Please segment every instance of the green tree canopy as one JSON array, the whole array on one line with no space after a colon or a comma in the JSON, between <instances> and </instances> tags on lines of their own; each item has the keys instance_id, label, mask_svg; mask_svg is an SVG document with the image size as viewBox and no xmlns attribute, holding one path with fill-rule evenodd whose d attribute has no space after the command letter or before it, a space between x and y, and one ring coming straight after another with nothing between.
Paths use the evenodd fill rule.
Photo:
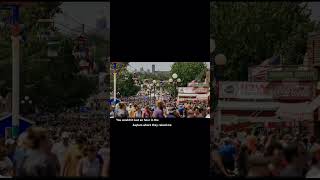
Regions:
<instances>
[{"instance_id":1,"label":"green tree canopy","mask_svg":"<svg viewBox=\"0 0 320 180\"><path fill-rule=\"evenodd\" d=\"M281 55L283 64L298 64L302 63L303 57L306 51L308 33L314 31L316 23L310 19L311 12L306 2L289 2L283 1L279 2L211 2L210 28L211 36L215 39L216 45L216 53L223 53L227 56L226 77L232 80L247 80L247 67L251 65L257 65L266 59L274 55ZM243 76L240 74L246 74Z\"/></svg>"},{"instance_id":2,"label":"green tree canopy","mask_svg":"<svg viewBox=\"0 0 320 180\"><path fill-rule=\"evenodd\" d=\"M207 70L207 67L205 63L201 62L175 62L171 67L171 75L175 73L176 73L181 80L181 82L179 86L186 87L188 83L194 80L203 81L204 81L205 77L205 74Z\"/></svg>"},{"instance_id":3,"label":"green tree canopy","mask_svg":"<svg viewBox=\"0 0 320 180\"><path fill-rule=\"evenodd\" d=\"M181 83L178 85L181 87L186 87L188 83L194 80L200 81L200 82L204 81L207 69L207 67L205 63L201 62L175 62L171 67L171 75L175 73L176 73L181 80ZM166 85L165 88L166 89L172 94L176 95L177 94L177 90L170 85Z\"/></svg>"},{"instance_id":4,"label":"green tree canopy","mask_svg":"<svg viewBox=\"0 0 320 180\"><path fill-rule=\"evenodd\" d=\"M28 95L32 99L34 106L43 111L57 114L63 111L67 108L77 107L83 105L86 101L88 97L96 91L97 78L80 75L78 74L79 70L78 61L72 56L73 41L69 38L62 34L57 33L58 39L60 43L59 56L54 58L50 58L50 61L42 61L49 58L46 57L47 51L46 41L40 41L37 36L38 28L37 23L38 19L46 19L52 17L56 14L61 12L60 6L62 2L36 2L33 6L21 9L21 21L25 26L25 33L28 41L21 43L21 65L20 69L21 77L20 93L21 97ZM11 91L12 76L11 73L11 45L10 34L7 34L5 39L0 43L0 74L2 78L0 85L1 94L4 96Z\"/></svg>"}]
</instances>

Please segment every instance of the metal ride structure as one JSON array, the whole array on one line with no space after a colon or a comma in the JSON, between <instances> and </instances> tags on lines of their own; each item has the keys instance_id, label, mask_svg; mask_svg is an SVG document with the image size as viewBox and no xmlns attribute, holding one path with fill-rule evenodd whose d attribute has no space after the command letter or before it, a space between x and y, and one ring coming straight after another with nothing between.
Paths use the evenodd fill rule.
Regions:
<instances>
[{"instance_id":1,"label":"metal ride structure","mask_svg":"<svg viewBox=\"0 0 320 180\"><path fill-rule=\"evenodd\" d=\"M94 69L94 61L92 56L91 55L91 51L89 47L89 42L88 37L85 32L84 29L84 24L82 24L82 32L74 41L74 45L73 54L75 58L79 61L80 71L80 73L85 74L89 74L93 73Z\"/></svg>"},{"instance_id":2,"label":"metal ride structure","mask_svg":"<svg viewBox=\"0 0 320 180\"><path fill-rule=\"evenodd\" d=\"M37 23L38 34L38 39L43 42L46 42L47 50L47 52L46 56L49 58L53 58L58 56L59 46L60 48L60 43L58 39L56 30L54 24L54 20L50 17L47 19L39 19Z\"/></svg>"}]
</instances>

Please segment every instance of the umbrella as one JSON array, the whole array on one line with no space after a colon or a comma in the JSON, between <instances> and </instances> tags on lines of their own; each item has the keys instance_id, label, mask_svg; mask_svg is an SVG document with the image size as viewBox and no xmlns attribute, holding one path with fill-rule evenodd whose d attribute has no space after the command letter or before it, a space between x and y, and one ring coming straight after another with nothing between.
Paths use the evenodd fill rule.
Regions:
<instances>
[{"instance_id":1,"label":"umbrella","mask_svg":"<svg viewBox=\"0 0 320 180\"><path fill-rule=\"evenodd\" d=\"M113 99L108 100L108 103L111 104L117 104L121 101L118 99L113 100L115 99Z\"/></svg>"}]
</instances>

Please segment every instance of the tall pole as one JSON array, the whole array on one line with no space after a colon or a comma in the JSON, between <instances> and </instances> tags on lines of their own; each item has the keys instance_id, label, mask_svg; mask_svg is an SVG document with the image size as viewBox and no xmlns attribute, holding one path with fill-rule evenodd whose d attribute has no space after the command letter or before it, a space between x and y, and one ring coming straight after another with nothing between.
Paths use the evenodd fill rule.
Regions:
<instances>
[{"instance_id":1,"label":"tall pole","mask_svg":"<svg viewBox=\"0 0 320 180\"><path fill-rule=\"evenodd\" d=\"M154 83L154 104L156 100L155 91L155 89L156 87Z\"/></svg>"},{"instance_id":2,"label":"tall pole","mask_svg":"<svg viewBox=\"0 0 320 180\"><path fill-rule=\"evenodd\" d=\"M160 86L160 97L161 101L163 101L162 88L161 84Z\"/></svg>"},{"instance_id":3,"label":"tall pole","mask_svg":"<svg viewBox=\"0 0 320 180\"><path fill-rule=\"evenodd\" d=\"M149 104L150 102L150 107L152 103L151 96L151 87L149 90L150 99Z\"/></svg>"},{"instance_id":4,"label":"tall pole","mask_svg":"<svg viewBox=\"0 0 320 180\"><path fill-rule=\"evenodd\" d=\"M82 24L82 33L86 32L85 31L85 24Z\"/></svg>"},{"instance_id":5,"label":"tall pole","mask_svg":"<svg viewBox=\"0 0 320 180\"><path fill-rule=\"evenodd\" d=\"M12 41L12 93L12 135L14 138L18 137L19 131L19 111L20 111L19 107L20 103L19 98L20 89L19 85L20 83L20 79L19 74L20 76L20 40L19 31L15 32L13 32ZM19 27L19 16L20 18L19 11L19 6L12 6L13 17L12 18L12 25L14 25L14 27Z\"/></svg>"},{"instance_id":6,"label":"tall pole","mask_svg":"<svg viewBox=\"0 0 320 180\"><path fill-rule=\"evenodd\" d=\"M113 89L114 93L114 102L116 102L116 63L114 63L114 91Z\"/></svg>"},{"instance_id":7,"label":"tall pole","mask_svg":"<svg viewBox=\"0 0 320 180\"><path fill-rule=\"evenodd\" d=\"M20 36L12 36L12 81L13 79L12 86L12 135L15 139L18 135L19 131L19 113L20 109L19 104L19 98L20 86L19 88L20 80L20 76L19 78L20 72L20 45Z\"/></svg>"},{"instance_id":8,"label":"tall pole","mask_svg":"<svg viewBox=\"0 0 320 180\"><path fill-rule=\"evenodd\" d=\"M116 101L116 72L114 72L114 101Z\"/></svg>"}]
</instances>

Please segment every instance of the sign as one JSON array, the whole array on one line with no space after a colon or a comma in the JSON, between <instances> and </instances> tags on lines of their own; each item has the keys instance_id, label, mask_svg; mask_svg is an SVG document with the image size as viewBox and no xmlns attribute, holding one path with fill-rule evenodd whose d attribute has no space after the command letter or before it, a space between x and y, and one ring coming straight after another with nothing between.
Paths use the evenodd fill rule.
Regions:
<instances>
[{"instance_id":1,"label":"sign","mask_svg":"<svg viewBox=\"0 0 320 180\"><path fill-rule=\"evenodd\" d=\"M295 100L299 99L312 99L312 98L314 94L314 84L312 83L297 83L291 82L293 83L288 82L286 83L272 83L271 89L272 95L274 99L285 99L289 100L291 99Z\"/></svg>"},{"instance_id":2,"label":"sign","mask_svg":"<svg viewBox=\"0 0 320 180\"><path fill-rule=\"evenodd\" d=\"M267 87L269 83L265 82L247 82L227 81L220 81L219 84L219 98L227 98L248 99L272 99L272 96L267 89Z\"/></svg>"},{"instance_id":3,"label":"sign","mask_svg":"<svg viewBox=\"0 0 320 180\"><path fill-rule=\"evenodd\" d=\"M320 60L320 50L319 52L320 44L319 33L315 33L311 35L310 35L308 40L307 47L307 51L308 59L313 65L317 65L318 67Z\"/></svg>"},{"instance_id":4,"label":"sign","mask_svg":"<svg viewBox=\"0 0 320 180\"><path fill-rule=\"evenodd\" d=\"M194 93L199 94L204 94L208 93L208 88L195 88L194 91Z\"/></svg>"},{"instance_id":5,"label":"sign","mask_svg":"<svg viewBox=\"0 0 320 180\"><path fill-rule=\"evenodd\" d=\"M178 90L179 93L192 94L205 94L209 92L209 88L201 87L202 88L198 87L200 88L194 87L179 87Z\"/></svg>"},{"instance_id":6,"label":"sign","mask_svg":"<svg viewBox=\"0 0 320 180\"><path fill-rule=\"evenodd\" d=\"M318 75L317 71L313 70L307 71L296 71L293 70L289 71L269 71L268 74L268 80L271 81L279 81L289 79L296 79L302 81L316 81L318 77Z\"/></svg>"},{"instance_id":7,"label":"sign","mask_svg":"<svg viewBox=\"0 0 320 180\"><path fill-rule=\"evenodd\" d=\"M188 87L209 87L209 84L207 83L201 83L193 81L189 83L188 82Z\"/></svg>"}]
</instances>

